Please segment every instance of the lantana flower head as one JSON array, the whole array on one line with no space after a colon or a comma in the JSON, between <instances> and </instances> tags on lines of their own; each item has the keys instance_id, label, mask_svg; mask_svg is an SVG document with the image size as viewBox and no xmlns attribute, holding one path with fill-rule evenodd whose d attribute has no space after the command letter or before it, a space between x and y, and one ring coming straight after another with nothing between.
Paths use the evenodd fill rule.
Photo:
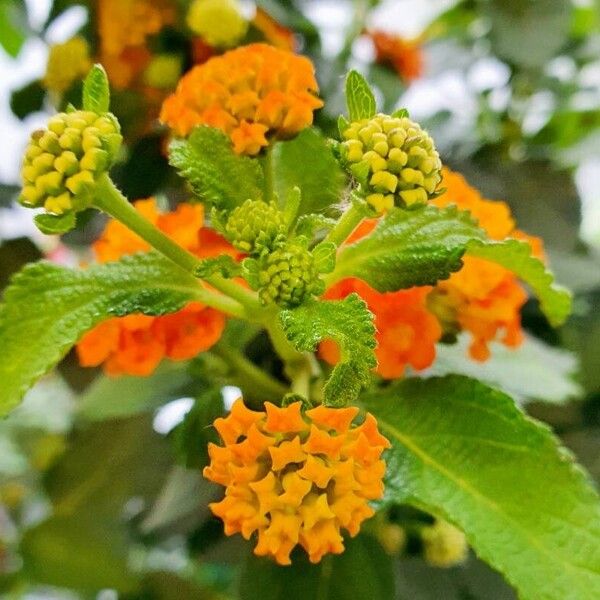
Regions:
<instances>
[{"instance_id":1,"label":"lantana flower head","mask_svg":"<svg viewBox=\"0 0 600 600\"><path fill-rule=\"evenodd\" d=\"M318 89L312 63L306 58L263 44L259 43L241 47L209 60L205 64L196 66L182 78L175 93L164 101L160 117L177 135L186 136L195 126L203 124L220 129L230 136L236 153L254 155L269 144L269 137L291 137L312 123L314 110L323 106L322 101L314 95Z\"/></svg>"},{"instance_id":2,"label":"lantana flower head","mask_svg":"<svg viewBox=\"0 0 600 600\"><path fill-rule=\"evenodd\" d=\"M67 91L74 82L85 77L92 65L89 46L86 40L82 37L76 36L63 43L50 46L46 70L42 82L46 89L62 94Z\"/></svg>"},{"instance_id":3,"label":"lantana flower head","mask_svg":"<svg viewBox=\"0 0 600 600\"><path fill-rule=\"evenodd\" d=\"M235 46L245 35L248 29L248 21L244 18L237 0L193 0L189 7L186 19L189 28L211 46L219 48L229 48Z\"/></svg>"},{"instance_id":4,"label":"lantana flower head","mask_svg":"<svg viewBox=\"0 0 600 600\"><path fill-rule=\"evenodd\" d=\"M389 64L403 80L409 82L419 78L423 72L423 52L420 44L418 40L405 39L399 36L387 33L383 31L376 30L374 31L369 31L368 35L372 40L376 56L375 61L380 64Z\"/></svg>"},{"instance_id":5,"label":"lantana flower head","mask_svg":"<svg viewBox=\"0 0 600 600\"><path fill-rule=\"evenodd\" d=\"M224 445L209 444L210 464L204 470L204 477L225 487L225 499L210 505L212 512L224 521L226 535L241 533L246 540L257 534L256 555L273 557L278 564L291 564L290 553L297 546L304 548L311 562L316 563L327 553L340 554L344 549L341 530L345 529L351 536L357 535L362 521L375 514L368 502L382 497L385 466L380 454L391 444L379 432L375 418L369 413L361 425L352 425L359 409L353 407L337 409L320 406L302 413L300 401L281 408L265 402L265 412L249 410L239 398L228 417L215 420L215 425Z\"/></svg>"},{"instance_id":6,"label":"lantana flower head","mask_svg":"<svg viewBox=\"0 0 600 600\"><path fill-rule=\"evenodd\" d=\"M466 256L463 260L464 266L447 280L438 282L429 304L446 324L453 322L455 328L470 331L472 338L469 353L473 359L483 361L490 357L489 342L498 340L510 347L518 346L523 339L520 311L527 299L527 294L514 274L500 265L479 258ZM443 168L443 185L447 190L432 202L439 206L456 205L460 210L469 210L491 239L500 240L510 237L529 241L536 256L543 256L543 251L540 240L526 235L515 229L515 223L508 205L504 202L487 200L459 174Z\"/></svg>"},{"instance_id":7,"label":"lantana flower head","mask_svg":"<svg viewBox=\"0 0 600 600\"><path fill-rule=\"evenodd\" d=\"M174 360L187 360L212 347L220 338L225 326L225 317L221 312L197 302L190 302L177 312L162 316L152 316L137 314L113 318L103 322L87 333L76 346L81 366L96 366L103 364L105 371L112 375L124 374L146 376L152 373L164 357ZM228 254L237 258L238 254L222 237L210 229L203 227L203 208L198 205L180 204L174 212L161 213L153 199L135 202L136 209L146 218L180 245L199 257L204 257ZM121 256L150 250L148 244L118 221L111 220L107 225L101 237L94 245L95 254L100 262L118 260Z\"/></svg>"}]
</instances>

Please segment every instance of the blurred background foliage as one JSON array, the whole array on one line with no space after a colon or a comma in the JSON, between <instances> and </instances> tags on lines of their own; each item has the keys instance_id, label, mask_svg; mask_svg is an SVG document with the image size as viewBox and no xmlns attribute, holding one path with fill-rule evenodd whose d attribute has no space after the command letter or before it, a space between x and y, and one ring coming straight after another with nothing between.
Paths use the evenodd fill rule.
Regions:
<instances>
[{"instance_id":1,"label":"blurred background foliage","mask_svg":"<svg viewBox=\"0 0 600 600\"><path fill-rule=\"evenodd\" d=\"M558 332L550 329L532 301L526 306L523 323L530 336L518 356L498 349L490 362L480 366L442 348L433 372L462 371L498 384L523 402L530 413L549 423L596 478L600 477L600 4L597 0L435 0L425 3L415 0L262 0L242 4L251 25L242 43L262 39L300 51L314 60L326 105L317 115L317 126L333 136L337 117L343 111L342 78L350 67L366 73L386 111L403 106L433 134L445 162L462 173L487 197L507 200L522 230L543 237L558 280L575 291L574 315ZM374 519L346 553L319 567L301 566L293 575L249 556L247 544L222 536L222 526L205 507L219 492L199 475L213 431L206 425L223 412L223 395L229 399L236 389L221 386L238 384L216 351L188 363L165 364L149 378L122 377L113 381L93 370L81 370L69 355L58 371L40 382L11 416L0 423L0 589L1 597L74 599L299 598L324 598L408 598L412 600L507 599L515 595L500 577L472 556L462 565L438 569L425 559L422 540L414 534L429 516L400 509ZM0 94L0 290L23 264L43 256L72 265L89 258L88 246L102 228L102 217L83 214L77 229L60 240L41 236L14 201L18 188L18 162L29 133L56 109L80 101L80 77L58 93L45 78L48 49L78 34L88 43L91 58L102 60L103 42L97 24L101 1L0 0L0 76L8 82ZM114 109L124 126L128 147L113 175L131 199L156 195L174 204L187 193L166 165L163 132L155 120L158 105L182 72L217 52L186 26L184 16L190 2L171 0L174 17L144 40L143 59L134 61L129 79L114 86ZM259 365L276 372L264 338L232 321L221 347L236 343ZM322 590L332 572L348 585ZM368 566L376 576L357 578Z\"/></svg>"}]
</instances>

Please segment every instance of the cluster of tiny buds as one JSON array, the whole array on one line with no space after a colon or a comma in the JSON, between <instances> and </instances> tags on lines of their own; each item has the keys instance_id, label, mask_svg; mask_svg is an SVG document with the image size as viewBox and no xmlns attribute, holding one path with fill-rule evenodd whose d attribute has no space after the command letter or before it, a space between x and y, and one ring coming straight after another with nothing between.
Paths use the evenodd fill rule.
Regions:
<instances>
[{"instance_id":1,"label":"cluster of tiny buds","mask_svg":"<svg viewBox=\"0 0 600 600\"><path fill-rule=\"evenodd\" d=\"M263 304L269 304L274 303L286 308L290 308L299 305L309 296L323 293L324 285L315 264L314 257L308 248L299 243L291 242L277 248L262 259L259 275L259 296Z\"/></svg>"},{"instance_id":2,"label":"cluster of tiny buds","mask_svg":"<svg viewBox=\"0 0 600 600\"><path fill-rule=\"evenodd\" d=\"M347 168L362 186L367 200L379 214L397 204L408 206L425 203L434 196L441 179L441 161L432 139L418 124L405 116L395 117L377 113L374 117L351 123L341 132L344 140L340 145L341 157Z\"/></svg>"},{"instance_id":3,"label":"cluster of tiny buds","mask_svg":"<svg viewBox=\"0 0 600 600\"><path fill-rule=\"evenodd\" d=\"M122 140L118 121L110 113L99 115L90 111L74 111L69 113L60 113L51 118L46 130L38 130L33 133L26 151L22 171L23 188L20 198L22 204L29 207L44 207L47 212L56 215L61 215L71 211L83 210L90 205L92 198L89 191L99 175L108 170L114 161Z\"/></svg>"}]
</instances>

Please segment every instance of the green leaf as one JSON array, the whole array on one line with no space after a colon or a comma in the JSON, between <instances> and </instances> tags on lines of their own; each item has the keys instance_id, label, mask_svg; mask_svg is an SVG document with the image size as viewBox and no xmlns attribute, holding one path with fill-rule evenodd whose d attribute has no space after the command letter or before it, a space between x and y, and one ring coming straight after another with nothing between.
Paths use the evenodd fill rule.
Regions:
<instances>
[{"instance_id":1,"label":"green leaf","mask_svg":"<svg viewBox=\"0 0 600 600\"><path fill-rule=\"evenodd\" d=\"M467 355L471 337L465 333L458 336L457 344L438 344L434 364L424 372L419 373L419 376L462 374L484 382L510 394L518 401L522 402L535 400L558 404L582 396L582 389L573 378L578 366L576 356L564 349L552 347L526 334L522 345L516 348L510 348L498 342L491 342L491 357L484 362L476 362Z\"/></svg>"},{"instance_id":2,"label":"green leaf","mask_svg":"<svg viewBox=\"0 0 600 600\"><path fill-rule=\"evenodd\" d=\"M303 236L312 239L317 231L327 231L331 230L337 221L333 219L320 214L307 214L309 215L304 215L299 218L296 226L295 231L298 236Z\"/></svg>"},{"instance_id":3,"label":"green leaf","mask_svg":"<svg viewBox=\"0 0 600 600\"><path fill-rule=\"evenodd\" d=\"M346 99L350 121L356 121L373 117L376 113L376 104L374 96L368 83L362 75L355 70L351 70L348 74L346 81Z\"/></svg>"},{"instance_id":4,"label":"green leaf","mask_svg":"<svg viewBox=\"0 0 600 600\"><path fill-rule=\"evenodd\" d=\"M307 303L295 309L285 310L280 313L280 319L284 330L288 338L298 350L308 352L314 351L321 340L330 339L337 343L340 350L340 360L333 370L329 379L324 387L325 404L334 406L343 405L356 400L361 388L369 383L371 370L377 363L375 356L375 328L373 322L373 315L369 312L365 303L357 294L352 294L340 301L316 301Z\"/></svg>"},{"instance_id":5,"label":"green leaf","mask_svg":"<svg viewBox=\"0 0 600 600\"><path fill-rule=\"evenodd\" d=\"M189 300L197 299L201 289L194 278L172 265L168 260L154 253L148 253L127 257L117 262L93 266L88 269L79 271L44 262L29 265L14 277L11 284L5 291L4 302L0 307L0 344L4 357L0 364L0 414L4 414L18 404L24 392L41 376L58 363L67 351L74 345L81 335L106 318L140 312L147 314L164 314L178 310Z\"/></svg>"},{"instance_id":6,"label":"green leaf","mask_svg":"<svg viewBox=\"0 0 600 600\"><path fill-rule=\"evenodd\" d=\"M440 209L430 205L411 210L396 208L389 211L370 235L343 249L339 254L335 274L337 279L351 276L360 278L381 292L393 291L419 285L431 285L442 279L448 278L451 273L460 269L466 244L474 238L483 238L484 234L475 223L469 213L458 210L454 207Z\"/></svg>"},{"instance_id":7,"label":"green leaf","mask_svg":"<svg viewBox=\"0 0 600 600\"><path fill-rule=\"evenodd\" d=\"M240 579L240 600L247 600L376 600L390 600L395 597L394 580L391 559L374 539L364 534L345 542L346 548L342 554L326 556L318 565L312 565L299 553L293 557L293 565L286 567L281 567L267 559L249 556L243 568Z\"/></svg>"},{"instance_id":8,"label":"green leaf","mask_svg":"<svg viewBox=\"0 0 600 600\"><path fill-rule=\"evenodd\" d=\"M524 415L509 397L476 381L457 376L428 380L408 379L366 397L363 404L377 419L381 430L394 445L387 455L389 479L386 486L386 497L390 502L408 503L449 520L462 529L477 554L502 573L517 588L523 600L592 600L600 597L600 502L596 492L585 475L565 449L561 448L547 427Z\"/></svg>"},{"instance_id":9,"label":"green leaf","mask_svg":"<svg viewBox=\"0 0 600 600\"><path fill-rule=\"evenodd\" d=\"M56 516L25 532L20 548L28 575L32 580L43 584L94 592L104 588L111 588L123 593L134 591L138 585L138 577L127 569L127 549L125 531L120 532L96 522L93 518L84 519Z\"/></svg>"},{"instance_id":10,"label":"green leaf","mask_svg":"<svg viewBox=\"0 0 600 600\"><path fill-rule=\"evenodd\" d=\"M195 276L201 278L206 278L216 274L218 274L226 278L231 278L240 275L242 271L242 266L229 255L219 255L221 256L212 257L201 260L199 265L194 272Z\"/></svg>"},{"instance_id":11,"label":"green leaf","mask_svg":"<svg viewBox=\"0 0 600 600\"><path fill-rule=\"evenodd\" d=\"M25 86L12 92L10 99L10 106L12 111L15 116L22 120L30 114L43 109L44 101L46 94L46 90L41 86L40 81L33 81Z\"/></svg>"},{"instance_id":12,"label":"green leaf","mask_svg":"<svg viewBox=\"0 0 600 600\"><path fill-rule=\"evenodd\" d=\"M34 221L39 230L43 233L49 235L59 235L68 232L76 226L76 216L74 212L71 212L64 215L39 214L34 217Z\"/></svg>"},{"instance_id":13,"label":"green leaf","mask_svg":"<svg viewBox=\"0 0 600 600\"><path fill-rule=\"evenodd\" d=\"M215 206L220 209L231 210L249 199L257 200L262 198L263 174L258 161L234 153L229 138L219 129L201 126L194 129L188 139L174 139L169 146L169 158L171 165L178 169L181 176L187 179L199 200Z\"/></svg>"},{"instance_id":14,"label":"green leaf","mask_svg":"<svg viewBox=\"0 0 600 600\"><path fill-rule=\"evenodd\" d=\"M297 186L301 191L301 200L298 214L316 213L325 211L333 205L338 203L346 182L345 176L334 156L323 135L313 128L308 128L299 134L295 139L276 143L272 151L273 185L275 193L279 199L286 199L291 189Z\"/></svg>"},{"instance_id":15,"label":"green leaf","mask_svg":"<svg viewBox=\"0 0 600 600\"><path fill-rule=\"evenodd\" d=\"M27 20L26 8L23 2L17 2L9 0L0 0L0 45L10 57L16 57L19 53L29 31Z\"/></svg>"},{"instance_id":16,"label":"green leaf","mask_svg":"<svg viewBox=\"0 0 600 600\"><path fill-rule=\"evenodd\" d=\"M490 20L492 29L490 35L495 53L501 58L525 67L543 67L562 47L567 42L571 23L572 3L568 0L513 0L509 4L503 0L490 0L480 3L484 14Z\"/></svg>"},{"instance_id":17,"label":"green leaf","mask_svg":"<svg viewBox=\"0 0 600 600\"><path fill-rule=\"evenodd\" d=\"M553 274L545 267L544 263L531 254L531 246L526 242L515 240L507 240L500 242L484 242L476 239L468 244L466 253L471 256L476 256L497 263L513 272L523 281L529 285L540 301L540 307L553 327L562 324L571 312L572 297L569 291L555 283Z\"/></svg>"},{"instance_id":18,"label":"green leaf","mask_svg":"<svg viewBox=\"0 0 600 600\"><path fill-rule=\"evenodd\" d=\"M89 111L101 114L108 112L110 105L110 92L107 74L101 64L95 64L90 71L84 81L83 88L83 109Z\"/></svg>"},{"instance_id":19,"label":"green leaf","mask_svg":"<svg viewBox=\"0 0 600 600\"><path fill-rule=\"evenodd\" d=\"M164 361L152 374L146 377L139 377L122 375L117 378L105 376L98 377L79 398L77 404L77 417L84 421L100 421L128 416L152 410L175 398L178 391L184 387L190 380L190 376L187 371L187 364L183 362L176 362Z\"/></svg>"},{"instance_id":20,"label":"green leaf","mask_svg":"<svg viewBox=\"0 0 600 600\"><path fill-rule=\"evenodd\" d=\"M329 273L333 271L335 267L337 247L334 243L328 242L320 242L312 251L312 253L316 270L320 273Z\"/></svg>"}]
</instances>

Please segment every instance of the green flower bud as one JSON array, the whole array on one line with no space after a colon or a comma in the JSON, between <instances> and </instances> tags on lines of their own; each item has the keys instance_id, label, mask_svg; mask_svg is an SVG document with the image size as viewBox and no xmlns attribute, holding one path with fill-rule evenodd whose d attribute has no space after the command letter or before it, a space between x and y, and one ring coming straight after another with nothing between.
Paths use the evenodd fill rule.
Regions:
<instances>
[{"instance_id":1,"label":"green flower bud","mask_svg":"<svg viewBox=\"0 0 600 600\"><path fill-rule=\"evenodd\" d=\"M259 296L263 304L275 303L283 307L289 308L299 305L310 295L323 293L324 286L319 276L312 253L305 247L296 243L290 243L279 247L269 254L263 257L258 275L259 285Z\"/></svg>"},{"instance_id":2,"label":"green flower bud","mask_svg":"<svg viewBox=\"0 0 600 600\"><path fill-rule=\"evenodd\" d=\"M340 145L341 158L350 172L360 183L366 195L366 200L380 213L388 209L394 204L410 205L425 202L434 195L441 180L441 161L430 136L418 124L406 117L395 117L379 114L369 119L365 119L351 123L342 133L344 140Z\"/></svg>"},{"instance_id":3,"label":"green flower bud","mask_svg":"<svg viewBox=\"0 0 600 600\"><path fill-rule=\"evenodd\" d=\"M223 234L240 251L251 254L259 254L274 247L276 243L282 241L287 230L287 226L283 213L272 203L268 203L258 200L246 200L242 205L235 208L230 214L223 229Z\"/></svg>"},{"instance_id":4,"label":"green flower bud","mask_svg":"<svg viewBox=\"0 0 600 600\"><path fill-rule=\"evenodd\" d=\"M29 145L25 153L21 174L24 187L19 202L28 207L44 207L47 212L54 215L62 215L72 211L80 211L90 206L93 196L92 191L97 177L109 169L115 160L122 140L118 121L110 114L99 115L90 111L75 111L71 113L60 113L50 119L46 130L37 131L32 134Z\"/></svg>"},{"instance_id":5,"label":"green flower bud","mask_svg":"<svg viewBox=\"0 0 600 600\"><path fill-rule=\"evenodd\" d=\"M431 565L439 567L450 567L461 563L466 560L468 553L468 545L464 533L446 521L439 518L433 525L422 528L421 534L425 559Z\"/></svg>"}]
</instances>

